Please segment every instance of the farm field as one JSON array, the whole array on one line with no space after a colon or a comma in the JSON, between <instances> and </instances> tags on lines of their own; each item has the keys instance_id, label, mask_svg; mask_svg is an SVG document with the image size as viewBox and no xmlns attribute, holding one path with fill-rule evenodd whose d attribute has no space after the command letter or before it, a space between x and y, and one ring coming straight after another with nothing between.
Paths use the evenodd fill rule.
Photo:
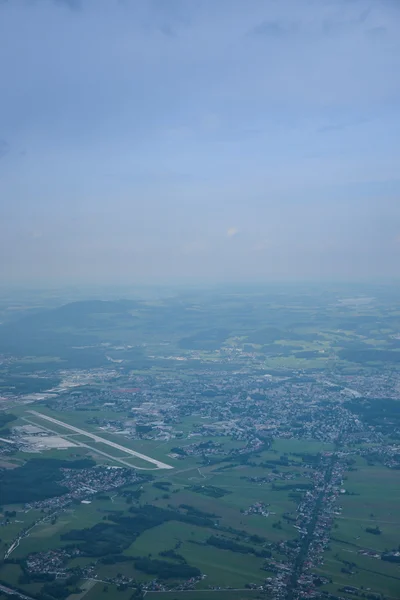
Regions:
<instances>
[{"instance_id":1,"label":"farm field","mask_svg":"<svg viewBox=\"0 0 400 600\"><path fill-rule=\"evenodd\" d=\"M298 598L326 592L348 600L373 594L395 600L400 576L397 558L400 535L398 515L400 470L398 390L400 386L400 321L395 292L387 296L379 289L350 294L346 287L319 291L303 288L247 292L239 290L221 293L213 290L148 300L87 300L25 312L21 324L1 309L8 338L17 340L19 351L0 365L1 412L0 418L0 464L0 579L33 597L42 593L50 600L77 600L116 597L202 599ZM77 444L66 449L56 448L57 437ZM69 582L63 593L57 581ZM171 468L157 469L159 462Z\"/></svg>"},{"instance_id":2,"label":"farm field","mask_svg":"<svg viewBox=\"0 0 400 600\"><path fill-rule=\"evenodd\" d=\"M400 502L400 475L382 467L368 465L364 459L355 471L349 472L345 483L348 493L341 497L342 512L335 520L330 548L326 553L324 565L318 570L333 580L327 589L336 592L345 585L368 588L372 591L381 590L390 598L396 598L400 587L400 564L388 562L381 560L381 553L399 547L400 531L400 519L398 509ZM379 527L379 534L368 533L367 529L373 531ZM359 554L367 550L372 556Z\"/></svg>"}]
</instances>

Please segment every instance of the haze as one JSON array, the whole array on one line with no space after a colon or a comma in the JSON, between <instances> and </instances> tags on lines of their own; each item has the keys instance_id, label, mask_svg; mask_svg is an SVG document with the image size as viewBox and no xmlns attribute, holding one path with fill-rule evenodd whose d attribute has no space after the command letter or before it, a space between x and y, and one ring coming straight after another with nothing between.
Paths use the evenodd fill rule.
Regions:
<instances>
[{"instance_id":1,"label":"haze","mask_svg":"<svg viewBox=\"0 0 400 600\"><path fill-rule=\"evenodd\" d=\"M313 0L158 0L4 0L0 2L0 276L3 282L112 282L157 281L173 279L252 280L398 277L400 253L400 3L396 0Z\"/></svg>"}]
</instances>

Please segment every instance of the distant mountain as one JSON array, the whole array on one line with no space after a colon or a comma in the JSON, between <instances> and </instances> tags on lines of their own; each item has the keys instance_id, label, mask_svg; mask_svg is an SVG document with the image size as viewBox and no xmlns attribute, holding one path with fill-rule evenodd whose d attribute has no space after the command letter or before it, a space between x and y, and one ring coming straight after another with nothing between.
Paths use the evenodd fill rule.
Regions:
<instances>
[{"instance_id":1,"label":"distant mountain","mask_svg":"<svg viewBox=\"0 0 400 600\"><path fill-rule=\"evenodd\" d=\"M82 350L77 349L78 346L88 346L104 341L99 334L103 330L115 329L122 325L130 323L136 319L128 312L138 306L137 302L128 300L114 301L89 300L73 302L54 309L48 309L26 315L18 319L4 323L0 327L0 352L14 354L20 356L32 355L37 356L57 356L63 358L71 358L71 353L75 355L83 354ZM97 349L83 353L88 358L91 353L93 366L102 364L106 360L104 350Z\"/></svg>"},{"instance_id":2,"label":"distant mountain","mask_svg":"<svg viewBox=\"0 0 400 600\"><path fill-rule=\"evenodd\" d=\"M17 320L12 323L4 323L5 328L9 325L13 327L18 326L38 328L60 326L80 327L85 325L90 316L104 314L115 315L127 313L139 304L137 302L128 300L114 301L90 300L88 301L77 301L66 304L54 309L48 309L26 315Z\"/></svg>"}]
</instances>

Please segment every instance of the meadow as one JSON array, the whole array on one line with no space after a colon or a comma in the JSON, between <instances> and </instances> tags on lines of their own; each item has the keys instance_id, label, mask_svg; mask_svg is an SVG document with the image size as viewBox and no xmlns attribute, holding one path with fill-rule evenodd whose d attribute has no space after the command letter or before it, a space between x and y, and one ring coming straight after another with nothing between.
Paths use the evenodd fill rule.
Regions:
<instances>
[{"instance_id":1,"label":"meadow","mask_svg":"<svg viewBox=\"0 0 400 600\"><path fill-rule=\"evenodd\" d=\"M83 541L64 538L74 530L85 531L105 523L121 543L119 558L127 557L126 562L102 563L100 554L70 559L69 568L95 563L99 578L114 577L120 573L144 582L156 576L135 566L138 557L174 565L180 560L164 554L175 550L189 566L197 568L205 575L196 591L148 593L145 598L192 600L203 598L245 600L261 597L257 590L208 591L209 586L243 587L250 582L260 585L271 574L261 550L270 550L273 558L284 560L275 543L299 539L292 520L302 493L310 482L310 473L304 465L303 456L333 451L335 444L307 439L275 439L271 447L250 453L249 460L226 453L243 447L248 439L203 435L201 442L219 442L225 455L170 457L172 451L201 441L190 435L198 424L213 424L209 413L200 422L195 404L172 421L180 433L174 440L132 439L106 430L104 421L134 419L135 400L129 396L115 411L112 406L119 383L101 377L113 369L127 382L147 381L144 397L152 398L158 388L162 403L164 390L175 398L168 385L178 378L188 386L178 397L184 406L186 392L215 404L224 396L218 380L228 381L225 410L232 397L248 394L247 377L254 378L254 390L263 385L263 377L288 378L294 388L309 376L316 381L341 375L380 374L389 364L392 374L400 367L399 345L395 336L400 329L397 300L386 299L382 304L349 300L347 287L318 292L300 287L249 292L235 288L225 295L213 290L192 291L183 296L107 302L76 302L61 306L46 306L0 324L0 352L13 354L12 366L0 365L0 392L24 395L61 383L76 369L92 381L78 389L78 393L94 392L82 408L68 410L69 393L37 404L13 403L18 425L34 422L82 445L65 451L50 450L42 455L48 458L93 456L98 464L116 464L119 457L131 465L149 470L154 479L141 485L129 485L105 498L93 497L91 504L77 504L59 515L55 524L42 523L33 528L12 554L12 560L21 561L29 554ZM400 546L400 487L398 473L379 464L372 466L359 456L355 456L354 469L347 473L338 502L342 509L335 519L330 542L318 571L333 581L322 588L337 594L343 585L363 586L395 598L400 582L399 565L358 554L362 548L381 553ZM122 451L29 413L33 409L171 465L173 470L157 471L146 461L128 456ZM2 507L17 510L17 517L0 529L2 555L19 531L40 516L40 511L22 512L22 504ZM133 592L95 581L86 591L84 599L129 598ZM2 564L0 578L17 586L22 571L20 564ZM144 531L129 530L129 519L149 517L149 506L158 518ZM268 507L268 516L244 513L259 501ZM18 451L9 459L13 463L28 461L39 455ZM274 473L283 477L273 482L250 480ZM232 546L229 550L208 542L215 536ZM41 584L24 584L26 593L37 593ZM96 405L97 391L109 396ZM379 536L365 530L379 527ZM362 444L353 443L353 450L363 449ZM127 536L120 535L125 523ZM69 600L80 600L77 594Z\"/></svg>"},{"instance_id":2,"label":"meadow","mask_svg":"<svg viewBox=\"0 0 400 600\"><path fill-rule=\"evenodd\" d=\"M344 487L348 493L340 497L341 514L336 517L331 542L324 558L324 565L317 570L332 579L332 583L326 586L326 590L338 592L340 587L347 585L378 591L392 598L397 598L400 587L400 564L380 560L381 552L398 549L400 538L400 514L398 508L400 504L400 481L398 472L379 466L370 466L361 457L357 470L348 472ZM365 556L359 553L364 550L376 553L377 557ZM379 528L380 533L375 535L365 530Z\"/></svg>"}]
</instances>

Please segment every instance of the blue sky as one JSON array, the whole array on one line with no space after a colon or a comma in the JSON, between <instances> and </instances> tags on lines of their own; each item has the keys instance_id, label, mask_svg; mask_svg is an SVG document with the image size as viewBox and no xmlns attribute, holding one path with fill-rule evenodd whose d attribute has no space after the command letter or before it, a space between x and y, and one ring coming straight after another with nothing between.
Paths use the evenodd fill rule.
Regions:
<instances>
[{"instance_id":1,"label":"blue sky","mask_svg":"<svg viewBox=\"0 0 400 600\"><path fill-rule=\"evenodd\" d=\"M358 279L399 276L400 254L400 1L391 0L0 0L0 278L5 282L122 282L200 279L205 280Z\"/></svg>"}]
</instances>

